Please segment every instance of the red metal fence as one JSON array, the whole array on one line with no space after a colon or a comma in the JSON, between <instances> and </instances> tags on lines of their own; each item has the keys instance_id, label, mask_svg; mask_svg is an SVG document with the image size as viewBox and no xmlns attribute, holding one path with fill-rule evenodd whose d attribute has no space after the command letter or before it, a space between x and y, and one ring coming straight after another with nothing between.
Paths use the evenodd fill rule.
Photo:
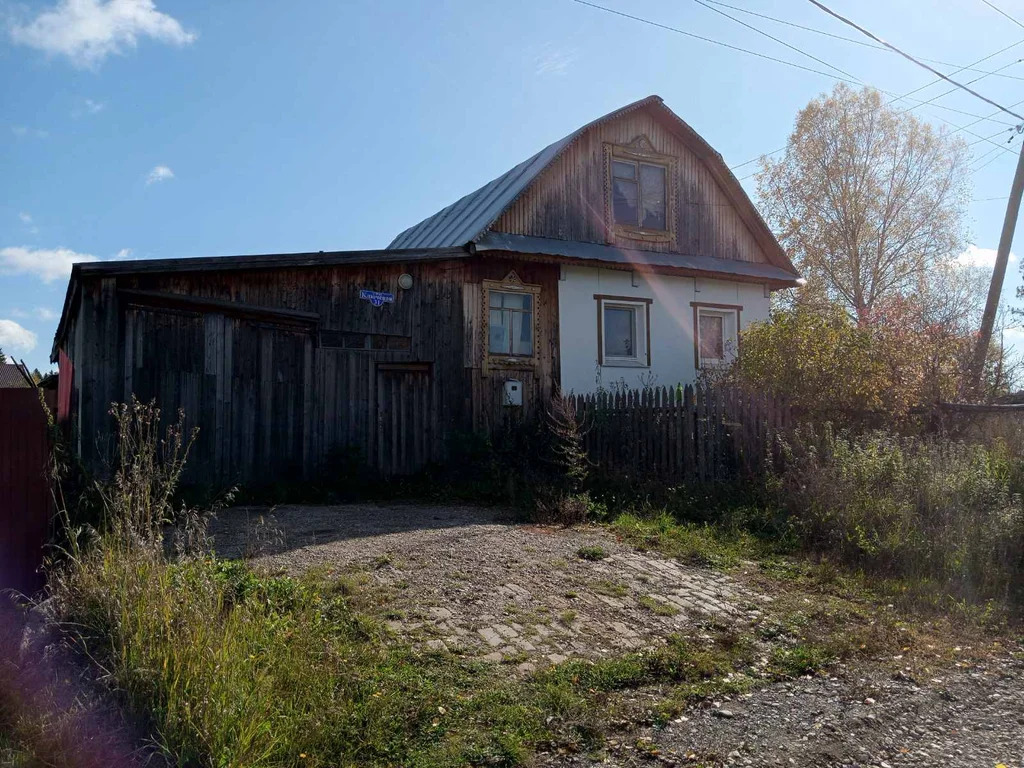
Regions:
<instances>
[{"instance_id":1,"label":"red metal fence","mask_svg":"<svg viewBox=\"0 0 1024 768\"><path fill-rule=\"evenodd\" d=\"M29 595L43 584L38 569L42 559L42 548L47 536L52 500L47 475L49 452L46 418L36 389L0 389L0 589L12 588Z\"/></svg>"}]
</instances>

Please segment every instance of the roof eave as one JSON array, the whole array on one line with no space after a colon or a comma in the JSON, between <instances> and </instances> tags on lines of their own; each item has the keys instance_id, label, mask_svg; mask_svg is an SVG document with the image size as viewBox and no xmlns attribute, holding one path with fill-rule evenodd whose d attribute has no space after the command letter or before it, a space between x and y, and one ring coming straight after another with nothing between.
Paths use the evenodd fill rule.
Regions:
<instances>
[{"instance_id":1,"label":"roof eave","mask_svg":"<svg viewBox=\"0 0 1024 768\"><path fill-rule=\"evenodd\" d=\"M360 251L301 252L284 254L269 254L96 262L80 262L73 264L61 316L51 349L50 363L57 363L60 347L64 340L69 320L83 280L87 278L96 278L143 274L251 270L268 269L311 268L372 263L398 263L420 261L440 261L467 257L470 251L464 246L440 248L418 248L394 250L380 249Z\"/></svg>"}]
</instances>

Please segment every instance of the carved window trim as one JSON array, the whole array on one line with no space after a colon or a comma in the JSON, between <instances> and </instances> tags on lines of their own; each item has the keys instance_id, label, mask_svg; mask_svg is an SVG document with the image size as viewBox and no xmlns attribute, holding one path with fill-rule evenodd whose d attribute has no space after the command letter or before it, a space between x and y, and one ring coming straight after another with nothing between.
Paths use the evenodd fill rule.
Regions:
<instances>
[{"instance_id":1,"label":"carved window trim","mask_svg":"<svg viewBox=\"0 0 1024 768\"><path fill-rule=\"evenodd\" d=\"M659 153L646 135L640 134L625 145L604 143L604 176L606 239L610 242L617 240L627 240L652 243L668 243L676 241L676 216L677 178L678 162L676 157ZM643 162L664 167L666 171L666 230L655 230L615 223L613 213L613 205L612 162L616 159L637 162Z\"/></svg>"},{"instance_id":2,"label":"carved window trim","mask_svg":"<svg viewBox=\"0 0 1024 768\"><path fill-rule=\"evenodd\" d=\"M482 365L484 374L493 368L509 368L528 369L537 367L540 357L540 343L541 311L539 299L541 291L541 285L523 283L513 269L501 280L482 280L481 313L481 325ZM531 356L510 356L491 353L489 341L490 303L491 290L508 293L527 293L533 296L533 307L532 326L533 340Z\"/></svg>"}]
</instances>

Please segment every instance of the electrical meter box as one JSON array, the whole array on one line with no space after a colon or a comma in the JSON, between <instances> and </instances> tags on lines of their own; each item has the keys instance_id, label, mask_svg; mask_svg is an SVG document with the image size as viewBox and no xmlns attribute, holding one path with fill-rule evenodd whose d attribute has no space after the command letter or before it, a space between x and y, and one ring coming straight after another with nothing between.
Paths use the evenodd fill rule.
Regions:
<instances>
[{"instance_id":1,"label":"electrical meter box","mask_svg":"<svg viewBox=\"0 0 1024 768\"><path fill-rule=\"evenodd\" d=\"M504 383L504 405L521 407L523 403L522 386L522 382L518 380L506 380Z\"/></svg>"}]
</instances>

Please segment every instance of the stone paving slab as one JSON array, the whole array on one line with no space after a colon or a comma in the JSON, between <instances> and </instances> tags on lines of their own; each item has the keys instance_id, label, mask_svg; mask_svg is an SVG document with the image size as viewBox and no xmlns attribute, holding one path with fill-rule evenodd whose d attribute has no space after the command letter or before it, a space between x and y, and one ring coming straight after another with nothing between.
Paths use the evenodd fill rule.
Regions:
<instances>
[{"instance_id":1,"label":"stone paving slab","mask_svg":"<svg viewBox=\"0 0 1024 768\"><path fill-rule=\"evenodd\" d=\"M517 524L501 511L468 507L347 505L334 507L285 507L272 510L227 510L211 530L219 553L252 548L244 538L254 519L262 517L261 529L274 530L272 549L254 560L263 567L298 572L314 567L363 572L380 593L389 629L422 648L475 655L489 661L515 663L523 671L575 657L596 658L657 645L687 626L711 618L719 622L745 622L757 615L757 607L764 598L749 593L725 574L689 566L648 553L636 552L597 526L568 529ZM608 552L604 559L593 561L578 558L579 548L597 546Z\"/></svg>"}]
</instances>

